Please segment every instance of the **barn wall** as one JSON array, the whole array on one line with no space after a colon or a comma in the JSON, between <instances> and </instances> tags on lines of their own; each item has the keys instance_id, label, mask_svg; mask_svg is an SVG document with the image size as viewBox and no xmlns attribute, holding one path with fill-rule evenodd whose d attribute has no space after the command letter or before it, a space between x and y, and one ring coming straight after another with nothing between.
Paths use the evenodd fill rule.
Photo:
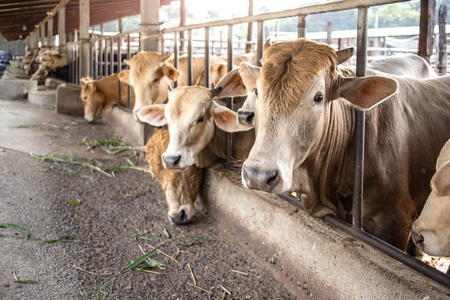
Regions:
<instances>
[{"instance_id":1,"label":"barn wall","mask_svg":"<svg viewBox=\"0 0 450 300\"><path fill-rule=\"evenodd\" d=\"M248 248L272 271L277 279L283 282L300 300L312 294L313 298L328 299L442 299L450 296L450 288L445 288L388 256L343 232L332 228L320 220L311 217L291 204L276 196L250 191L241 186L239 173L220 169L208 168L202 196L206 203L209 213L217 222L220 227L233 232L244 248Z\"/></svg>"},{"instance_id":2,"label":"barn wall","mask_svg":"<svg viewBox=\"0 0 450 300\"><path fill-rule=\"evenodd\" d=\"M7 42L1 34L0 37L0 50L7 51L11 51L12 56L21 56L25 55L25 51L26 45L25 41L21 41Z\"/></svg>"}]
</instances>

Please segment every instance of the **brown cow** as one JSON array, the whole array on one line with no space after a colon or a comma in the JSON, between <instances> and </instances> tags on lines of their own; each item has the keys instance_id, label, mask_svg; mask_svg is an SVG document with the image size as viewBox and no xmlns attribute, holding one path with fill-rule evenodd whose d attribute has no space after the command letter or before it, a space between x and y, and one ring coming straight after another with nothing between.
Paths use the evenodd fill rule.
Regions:
<instances>
[{"instance_id":1,"label":"brown cow","mask_svg":"<svg viewBox=\"0 0 450 300\"><path fill-rule=\"evenodd\" d=\"M235 117L227 108L217 104L212 100L215 96L222 97L239 94L236 90L246 91L239 76L238 70L234 70L221 80L213 91L203 87L178 87L169 93L169 102L165 104L150 105L140 110L139 115L140 120L154 126L161 126L168 123L171 138L169 145L162 158L166 168L170 169L183 170L193 165L201 168L210 166L219 158L226 158L226 135L223 130L231 131L248 130L249 126L236 123ZM232 160L241 160L246 158L254 140L254 130L233 134ZM236 109L243 103L236 103Z\"/></svg>"},{"instance_id":2,"label":"brown cow","mask_svg":"<svg viewBox=\"0 0 450 300\"><path fill-rule=\"evenodd\" d=\"M131 60L123 61L130 66L130 70L124 70L119 73L120 80L133 86L136 94L136 104L133 110L134 117L137 118L137 114L142 107L153 104L159 104L167 102L168 96L168 86L173 84L174 80L178 80L178 86L183 86L187 85L187 57L179 57L179 64L177 70L173 65L173 59L169 59L172 53L161 54L157 52L140 52L133 56ZM204 68L204 57L193 57L193 78L192 82L195 83L200 75ZM211 57L211 64L226 61L223 58Z\"/></svg>"},{"instance_id":3,"label":"brown cow","mask_svg":"<svg viewBox=\"0 0 450 300\"><path fill-rule=\"evenodd\" d=\"M161 157L169 143L169 132L155 129L153 136L149 140L146 145L146 156L151 172L161 184L164 191L169 211L168 216L170 221L175 224L183 224L189 222L195 216L195 200L198 195L203 173L202 169L195 166L191 166L181 172L165 169Z\"/></svg>"},{"instance_id":4,"label":"brown cow","mask_svg":"<svg viewBox=\"0 0 450 300\"><path fill-rule=\"evenodd\" d=\"M81 78L80 83L82 88L81 95L81 100L83 101L85 108L85 113L84 117L87 122L92 122L104 111L110 108L118 102L118 75L114 74L107 77L95 81L88 77L84 78ZM121 106L127 106L127 86L125 83L121 83ZM130 102L132 108L134 106L135 98L133 88L131 88Z\"/></svg>"},{"instance_id":5,"label":"brown cow","mask_svg":"<svg viewBox=\"0 0 450 300\"><path fill-rule=\"evenodd\" d=\"M437 161L436 168L436 172L431 181L431 192L423 209L419 218L414 222L411 233L412 239L418 248L430 255L442 256L446 256L450 257L450 139L442 150Z\"/></svg>"},{"instance_id":6,"label":"brown cow","mask_svg":"<svg viewBox=\"0 0 450 300\"><path fill-rule=\"evenodd\" d=\"M338 65L350 58L354 51L347 49L337 52L329 46L304 39L274 44L264 51L264 62L259 75L247 74L253 77L258 89L258 97L255 110L257 138L248 158L243 165L242 180L246 187L273 193L300 192L305 209L310 215L320 218L328 214L344 217L351 207L354 166L355 109L371 109L366 112L365 159L363 213L363 228L402 250L406 248L409 229L415 215L419 213L429 193L429 181L434 172L432 167L443 145L450 137L448 126L450 122L450 77L422 80L398 77L370 76L361 78L347 77L352 73Z\"/></svg>"}]
</instances>

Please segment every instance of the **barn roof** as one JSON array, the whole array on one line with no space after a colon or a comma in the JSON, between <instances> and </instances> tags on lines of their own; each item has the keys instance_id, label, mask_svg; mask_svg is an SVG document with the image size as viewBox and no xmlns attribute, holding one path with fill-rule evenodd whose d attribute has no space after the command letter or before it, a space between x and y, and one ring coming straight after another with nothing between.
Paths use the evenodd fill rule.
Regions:
<instances>
[{"instance_id":1,"label":"barn roof","mask_svg":"<svg viewBox=\"0 0 450 300\"><path fill-rule=\"evenodd\" d=\"M0 33L8 41L23 39L39 24L50 14L66 4L66 33L72 32L79 27L79 0L0 0ZM135 15L140 13L140 0L90 0L90 26L94 26L128 16ZM53 22L53 32L56 36L58 29L57 12ZM170 4L173 0L160 0L160 6Z\"/></svg>"}]
</instances>

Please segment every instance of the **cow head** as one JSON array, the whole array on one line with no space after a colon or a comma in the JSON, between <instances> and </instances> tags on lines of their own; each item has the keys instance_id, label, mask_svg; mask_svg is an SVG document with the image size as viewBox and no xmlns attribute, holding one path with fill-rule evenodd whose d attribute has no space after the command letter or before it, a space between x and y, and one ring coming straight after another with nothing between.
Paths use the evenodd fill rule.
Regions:
<instances>
[{"instance_id":1,"label":"cow head","mask_svg":"<svg viewBox=\"0 0 450 300\"><path fill-rule=\"evenodd\" d=\"M430 255L443 256L450 256L450 192L450 140L442 150L437 163L437 171L431 181L431 186L432 190L423 209L419 218L413 223L411 234L411 238L418 248Z\"/></svg>"},{"instance_id":2,"label":"cow head","mask_svg":"<svg viewBox=\"0 0 450 300\"><path fill-rule=\"evenodd\" d=\"M130 70L124 70L118 75L121 81L133 86L136 96L136 100L133 112L134 117L137 119L138 112L145 106L153 104L159 104L164 103L167 99L167 94L168 86L174 81L178 79L181 73L170 64L167 61L171 55L171 53L161 54L157 52L141 52L133 56L132 60L125 60L124 63L130 66Z\"/></svg>"},{"instance_id":3,"label":"cow head","mask_svg":"<svg viewBox=\"0 0 450 300\"><path fill-rule=\"evenodd\" d=\"M80 78L80 84L82 88L81 93L81 99L85 107L84 112L84 117L87 122L91 122L95 120L100 114L103 110L112 107L113 104L109 104L109 106L105 107L107 101L105 99L105 95L97 90L97 86L95 82L90 77Z\"/></svg>"},{"instance_id":4,"label":"cow head","mask_svg":"<svg viewBox=\"0 0 450 300\"><path fill-rule=\"evenodd\" d=\"M168 216L170 221L174 224L184 224L190 222L195 215L195 200L198 194L202 178L202 169L192 166L181 172L177 172L172 170L168 170L164 168L161 158L162 153L166 150L170 139L169 132L155 129L153 136L148 140L146 147L146 157L149 164L150 170L155 177L160 182L165 193L166 202L168 207Z\"/></svg>"},{"instance_id":5,"label":"cow head","mask_svg":"<svg viewBox=\"0 0 450 300\"><path fill-rule=\"evenodd\" d=\"M140 120L154 126L158 126L169 125L170 139L169 145L162 157L165 167L169 169L183 170L190 166L200 164L201 153L210 142L214 134L215 128L215 124L220 128L226 131L239 131L251 129L251 126L239 124L236 120L236 113L228 108L219 105L211 100L215 97L226 97L237 94L235 90L240 90L246 94L246 91L240 78L238 70L234 70L228 74L218 83L216 88L212 90L202 87L179 87L170 92L169 97L169 102L165 104L153 105L147 106L140 110L138 115Z\"/></svg>"},{"instance_id":6,"label":"cow head","mask_svg":"<svg viewBox=\"0 0 450 300\"><path fill-rule=\"evenodd\" d=\"M244 70L242 72L240 71L242 79L246 88L247 88L248 94L247 98L243 105L237 112L238 118L238 122L242 124L248 124L254 126L255 124L255 106L258 93L256 83L256 79L260 72L260 67L253 66L248 64L244 62L240 66L240 70Z\"/></svg>"},{"instance_id":7,"label":"cow head","mask_svg":"<svg viewBox=\"0 0 450 300\"><path fill-rule=\"evenodd\" d=\"M275 43L265 48L263 65L258 73L242 67L241 72L242 77L252 76L258 92L255 108L255 120L256 140L248 158L243 165L242 176L243 184L248 188L274 193L293 191L308 193L307 187L301 185L308 181L304 161L317 154L317 149L327 132L327 124L332 103L342 97L346 99L362 109L368 109L376 105L397 91L397 82L389 78L378 76L359 78L343 78L338 71L337 65L349 59L353 53L353 49L346 49L337 52L329 46L303 39L290 42Z\"/></svg>"}]
</instances>

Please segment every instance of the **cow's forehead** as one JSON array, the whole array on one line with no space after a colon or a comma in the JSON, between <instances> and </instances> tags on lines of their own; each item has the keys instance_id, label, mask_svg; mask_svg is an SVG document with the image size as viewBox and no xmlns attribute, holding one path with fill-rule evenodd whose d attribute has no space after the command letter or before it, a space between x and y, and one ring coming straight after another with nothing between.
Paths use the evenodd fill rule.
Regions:
<instances>
[{"instance_id":1,"label":"cow's forehead","mask_svg":"<svg viewBox=\"0 0 450 300\"><path fill-rule=\"evenodd\" d=\"M160 58L160 54L156 52L142 52L134 56L131 60L131 72L132 76L139 78L144 77L148 74L154 74L163 64Z\"/></svg>"},{"instance_id":2,"label":"cow's forehead","mask_svg":"<svg viewBox=\"0 0 450 300\"><path fill-rule=\"evenodd\" d=\"M207 88L203 87L180 87L175 89L169 93L169 101L167 107L167 112L172 119L176 118L177 119L188 119L197 117L200 114L211 104L211 92Z\"/></svg>"}]
</instances>

